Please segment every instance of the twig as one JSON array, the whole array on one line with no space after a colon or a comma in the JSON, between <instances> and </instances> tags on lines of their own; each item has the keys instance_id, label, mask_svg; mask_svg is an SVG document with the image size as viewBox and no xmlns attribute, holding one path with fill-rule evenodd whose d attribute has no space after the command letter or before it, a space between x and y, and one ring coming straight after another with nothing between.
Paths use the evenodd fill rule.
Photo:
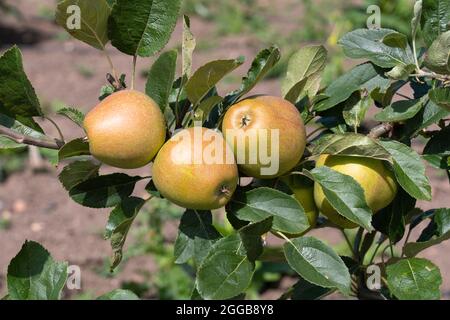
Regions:
<instances>
[{"instance_id":1,"label":"twig","mask_svg":"<svg viewBox=\"0 0 450 320\"><path fill-rule=\"evenodd\" d=\"M371 129L371 130L368 136L375 139L380 137L392 131L394 127L393 124L389 123L383 123L379 125Z\"/></svg>"},{"instance_id":2,"label":"twig","mask_svg":"<svg viewBox=\"0 0 450 320\"><path fill-rule=\"evenodd\" d=\"M55 121L48 117L44 116L44 119L48 120L49 122L53 124L53 125L56 129L59 135L60 139L63 143L65 143L65 139L63 134L57 123Z\"/></svg>"},{"instance_id":3,"label":"twig","mask_svg":"<svg viewBox=\"0 0 450 320\"><path fill-rule=\"evenodd\" d=\"M53 141L36 138L18 133L6 127L0 125L0 134L4 135L17 143L22 144L32 145L49 149L59 150L64 144L62 140L54 139Z\"/></svg>"},{"instance_id":4,"label":"twig","mask_svg":"<svg viewBox=\"0 0 450 320\"><path fill-rule=\"evenodd\" d=\"M410 76L420 78L430 78L439 80L444 82L449 81L450 81L450 75L445 75L437 74L433 72L427 72L420 70L419 72L415 74L411 74Z\"/></svg>"}]
</instances>

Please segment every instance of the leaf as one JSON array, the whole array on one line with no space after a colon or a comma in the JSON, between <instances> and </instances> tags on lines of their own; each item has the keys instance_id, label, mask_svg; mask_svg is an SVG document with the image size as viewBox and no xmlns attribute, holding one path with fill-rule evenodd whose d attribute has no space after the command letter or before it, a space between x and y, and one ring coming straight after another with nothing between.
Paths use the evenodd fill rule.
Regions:
<instances>
[{"instance_id":1,"label":"leaf","mask_svg":"<svg viewBox=\"0 0 450 320\"><path fill-rule=\"evenodd\" d=\"M383 140L378 143L389 152L394 160L393 165L394 171L398 182L403 188L406 191L413 197L418 199L431 201L431 188L429 180L425 172L425 166L420 157L416 152L409 147L399 142L390 140Z\"/></svg>"},{"instance_id":2,"label":"leaf","mask_svg":"<svg viewBox=\"0 0 450 320\"><path fill-rule=\"evenodd\" d=\"M443 157L450 156L450 127L448 126L443 129L434 135L428 142L423 151L423 155L437 155Z\"/></svg>"},{"instance_id":3,"label":"leaf","mask_svg":"<svg viewBox=\"0 0 450 320\"><path fill-rule=\"evenodd\" d=\"M430 100L425 104L423 109L413 118L405 122L404 129L401 136L402 136L401 140L410 140L410 137L416 136L421 130L428 127L449 115L450 115L450 111L445 110Z\"/></svg>"},{"instance_id":4,"label":"leaf","mask_svg":"<svg viewBox=\"0 0 450 320\"><path fill-rule=\"evenodd\" d=\"M181 0L152 0L154 1L140 0L131 1L127 0L117 0L113 7L109 22L109 36L114 47L126 54L135 56L148 57L163 49L167 43L174 29L177 19L181 4Z\"/></svg>"},{"instance_id":5,"label":"leaf","mask_svg":"<svg viewBox=\"0 0 450 320\"><path fill-rule=\"evenodd\" d=\"M278 47L274 46L260 51L257 55L252 62L251 66L248 71L245 77L243 77L241 85L239 89L229 94L225 97L226 105L228 106L233 104L237 101L242 97L248 93L255 87L257 83L261 81L269 72L280 60L280 51Z\"/></svg>"},{"instance_id":6,"label":"leaf","mask_svg":"<svg viewBox=\"0 0 450 320\"><path fill-rule=\"evenodd\" d=\"M305 90L304 90L306 86L309 79L310 78L304 78L293 86L286 94L284 97L284 99L292 103L292 104L296 104L300 96Z\"/></svg>"},{"instance_id":7,"label":"leaf","mask_svg":"<svg viewBox=\"0 0 450 320\"><path fill-rule=\"evenodd\" d=\"M382 43L390 47L395 48L406 49L408 45L408 40L407 36L401 33L397 32L394 31L385 35L382 39Z\"/></svg>"},{"instance_id":8,"label":"leaf","mask_svg":"<svg viewBox=\"0 0 450 320\"><path fill-rule=\"evenodd\" d=\"M373 216L373 225L377 231L379 231L388 236L392 243L396 243L402 239L404 235L406 222L405 218L414 208L416 204L416 199L412 198L407 192L400 188L393 202Z\"/></svg>"},{"instance_id":9,"label":"leaf","mask_svg":"<svg viewBox=\"0 0 450 320\"><path fill-rule=\"evenodd\" d=\"M448 111L450 111L450 87L445 87L447 88L437 88L433 89L429 92L429 96L431 100L432 101L437 105L443 108Z\"/></svg>"},{"instance_id":10,"label":"leaf","mask_svg":"<svg viewBox=\"0 0 450 320\"><path fill-rule=\"evenodd\" d=\"M117 289L114 290L99 297L95 300L139 300L139 298L136 294L129 290Z\"/></svg>"},{"instance_id":11,"label":"leaf","mask_svg":"<svg viewBox=\"0 0 450 320\"><path fill-rule=\"evenodd\" d=\"M61 161L68 158L81 156L86 155L90 155L89 147L89 143L83 138L78 138L67 143L59 150L58 155L58 160Z\"/></svg>"},{"instance_id":12,"label":"leaf","mask_svg":"<svg viewBox=\"0 0 450 320\"><path fill-rule=\"evenodd\" d=\"M39 139L46 140L50 141L50 138L46 137L43 133L25 125L22 123L6 115L0 113L0 125L10 129L17 133L27 136Z\"/></svg>"},{"instance_id":13,"label":"leaf","mask_svg":"<svg viewBox=\"0 0 450 320\"><path fill-rule=\"evenodd\" d=\"M212 223L212 216L210 211L200 211L187 209L183 215L180 222L178 235L174 249L175 263L180 264L186 263L189 259L194 258L194 262L199 266L203 260L208 254L212 246L221 236Z\"/></svg>"},{"instance_id":14,"label":"leaf","mask_svg":"<svg viewBox=\"0 0 450 320\"><path fill-rule=\"evenodd\" d=\"M254 270L254 264L249 261L242 249L243 245L237 234L233 234L216 242L208 255L201 265L197 272L197 280L196 285L199 293L205 299L229 299L234 297L245 291L250 284Z\"/></svg>"},{"instance_id":15,"label":"leaf","mask_svg":"<svg viewBox=\"0 0 450 320\"><path fill-rule=\"evenodd\" d=\"M113 256L111 264L111 271L113 271L120 263L122 259L122 251L129 231L134 220L139 212L145 204L145 200L135 197L130 197L125 199L113 209L109 217L105 232L105 239L110 239L113 252Z\"/></svg>"},{"instance_id":16,"label":"leaf","mask_svg":"<svg viewBox=\"0 0 450 320\"><path fill-rule=\"evenodd\" d=\"M385 68L394 67L398 65L403 65L414 64L414 58L411 50L408 45L405 49L384 44L382 40L393 35L398 40L399 35L396 31L388 29L358 29L344 35L338 42L343 48L345 54L349 57L355 59L367 59L379 66Z\"/></svg>"},{"instance_id":17,"label":"leaf","mask_svg":"<svg viewBox=\"0 0 450 320\"><path fill-rule=\"evenodd\" d=\"M108 19L111 12L111 8L105 0L65 0L58 3L56 11L56 22L75 38L86 43L99 50L104 50L105 46L109 41L107 32L108 26ZM73 10L73 6L77 6L79 11ZM77 19L79 19L79 25L77 25ZM74 15L79 13L79 15Z\"/></svg>"},{"instance_id":18,"label":"leaf","mask_svg":"<svg viewBox=\"0 0 450 320\"><path fill-rule=\"evenodd\" d=\"M303 279L301 279L294 285L292 295L292 300L318 300L332 293L334 290L330 288L325 288L314 284Z\"/></svg>"},{"instance_id":19,"label":"leaf","mask_svg":"<svg viewBox=\"0 0 450 320\"><path fill-rule=\"evenodd\" d=\"M409 76L415 71L416 67L414 64L409 64L407 65L399 65L395 66L392 70L386 73L386 74L390 79L397 80L404 80L404 81L408 80Z\"/></svg>"},{"instance_id":20,"label":"leaf","mask_svg":"<svg viewBox=\"0 0 450 320\"><path fill-rule=\"evenodd\" d=\"M60 181L66 190L69 191L75 186L84 181L94 177L97 177L99 173L100 164L98 164L88 160L78 161L73 162L65 167L59 175L58 177Z\"/></svg>"},{"instance_id":21,"label":"leaf","mask_svg":"<svg viewBox=\"0 0 450 320\"><path fill-rule=\"evenodd\" d=\"M69 194L74 201L84 206L92 208L105 208L117 206L122 201L130 196L134 189L135 183L141 179L140 177L132 177L122 173L116 173L112 174L106 175L91 178L76 185L69 191Z\"/></svg>"},{"instance_id":22,"label":"leaf","mask_svg":"<svg viewBox=\"0 0 450 320\"><path fill-rule=\"evenodd\" d=\"M219 81L226 75L234 70L238 67L243 63L243 58L239 58L234 60L218 60L210 62L199 68L192 76L188 81L185 87L188 98L195 107Z\"/></svg>"},{"instance_id":23,"label":"leaf","mask_svg":"<svg viewBox=\"0 0 450 320\"><path fill-rule=\"evenodd\" d=\"M403 249L403 253L408 257L415 257L419 253L424 250L428 248L441 243L449 239L450 239L450 209L445 209L435 209L432 222L436 227L436 234L432 234L430 238L423 241L411 242L406 244ZM413 225L410 226L413 228Z\"/></svg>"},{"instance_id":24,"label":"leaf","mask_svg":"<svg viewBox=\"0 0 450 320\"><path fill-rule=\"evenodd\" d=\"M439 270L436 266L426 259L412 258L401 260L391 265L387 266L386 272L387 274L387 281L389 289L399 300L435 300L440 299L440 291L439 289L442 283L442 278Z\"/></svg>"},{"instance_id":25,"label":"leaf","mask_svg":"<svg viewBox=\"0 0 450 320\"><path fill-rule=\"evenodd\" d=\"M423 108L426 101L423 97L422 99L404 100L395 102L390 105L374 116L375 120L382 122L398 122L410 119L412 118Z\"/></svg>"},{"instance_id":26,"label":"leaf","mask_svg":"<svg viewBox=\"0 0 450 320\"><path fill-rule=\"evenodd\" d=\"M36 242L26 240L20 251L11 261L8 267L7 280L9 299L14 300L55 300L59 299L67 278L67 268L68 266L66 262L58 262L54 260L46 249Z\"/></svg>"},{"instance_id":27,"label":"leaf","mask_svg":"<svg viewBox=\"0 0 450 320\"><path fill-rule=\"evenodd\" d=\"M353 177L343 174L325 166L317 167L310 172L310 175L315 179L313 180L321 186L326 198L332 207L342 216L356 223L369 231L373 230L371 223L373 213L367 204L364 193L364 189L359 184Z\"/></svg>"},{"instance_id":28,"label":"leaf","mask_svg":"<svg viewBox=\"0 0 450 320\"><path fill-rule=\"evenodd\" d=\"M319 111L327 110L334 107L340 103L345 101L356 91L364 90L369 93L378 88L380 89L380 92L385 92L389 87L391 82L392 81L385 76L385 71L377 67L370 63L365 63L355 67L336 80L327 87L323 93L326 97L314 105L314 110Z\"/></svg>"},{"instance_id":29,"label":"leaf","mask_svg":"<svg viewBox=\"0 0 450 320\"><path fill-rule=\"evenodd\" d=\"M253 262L256 261L263 252L263 240L260 238L271 230L273 222L273 216L256 223L248 224L239 230L239 236L240 236L246 252L248 259Z\"/></svg>"},{"instance_id":30,"label":"leaf","mask_svg":"<svg viewBox=\"0 0 450 320\"><path fill-rule=\"evenodd\" d=\"M6 136L0 135L0 149L12 149L23 148L28 147L24 144L16 143L8 137Z\"/></svg>"},{"instance_id":31,"label":"leaf","mask_svg":"<svg viewBox=\"0 0 450 320\"><path fill-rule=\"evenodd\" d=\"M59 110L56 113L63 116L67 118L79 126L79 127L84 128L83 124L85 116L80 110L73 108L63 108Z\"/></svg>"},{"instance_id":32,"label":"leaf","mask_svg":"<svg viewBox=\"0 0 450 320\"><path fill-rule=\"evenodd\" d=\"M34 121L31 117L38 116L42 116L40 104L33 87L24 71L21 52L17 46L13 46L0 57L0 113L10 117L37 131L42 132L42 130Z\"/></svg>"},{"instance_id":33,"label":"leaf","mask_svg":"<svg viewBox=\"0 0 450 320\"><path fill-rule=\"evenodd\" d=\"M423 1L421 0L418 1L417 0L414 6L414 13L413 17L411 21L411 30L412 28L411 34L414 41L416 38L417 33L419 29L421 20L422 13Z\"/></svg>"},{"instance_id":34,"label":"leaf","mask_svg":"<svg viewBox=\"0 0 450 320\"><path fill-rule=\"evenodd\" d=\"M450 3L446 0L423 0L421 22L422 31L423 37L427 45L430 46L436 38L446 31L450 30L450 27L448 23L450 19Z\"/></svg>"},{"instance_id":35,"label":"leaf","mask_svg":"<svg viewBox=\"0 0 450 320\"><path fill-rule=\"evenodd\" d=\"M321 74L326 65L327 59L327 51L323 45L310 45L302 48L292 55L289 60L288 64L286 77L282 80L282 95L286 96L294 86L304 79L309 78L302 91L303 93L297 95L297 98L301 99L306 94L311 97L316 95L320 86L320 80Z\"/></svg>"},{"instance_id":36,"label":"leaf","mask_svg":"<svg viewBox=\"0 0 450 320\"><path fill-rule=\"evenodd\" d=\"M307 216L298 201L286 194L277 190L265 187L261 187L250 191L236 194L227 206L227 212L231 213L239 219L250 222L259 222L273 216L273 229L279 231L291 234L299 234L305 231L310 227Z\"/></svg>"},{"instance_id":37,"label":"leaf","mask_svg":"<svg viewBox=\"0 0 450 320\"><path fill-rule=\"evenodd\" d=\"M182 50L182 64L183 76L190 77L192 70L192 58L196 45L196 41L190 29L190 20L188 16L184 14L183 19L183 27Z\"/></svg>"},{"instance_id":38,"label":"leaf","mask_svg":"<svg viewBox=\"0 0 450 320\"><path fill-rule=\"evenodd\" d=\"M442 74L450 74L450 31L448 31L439 36L432 44L427 53L424 63L427 68L435 72Z\"/></svg>"},{"instance_id":39,"label":"leaf","mask_svg":"<svg viewBox=\"0 0 450 320\"><path fill-rule=\"evenodd\" d=\"M342 260L332 249L316 238L310 237L302 237L290 240L284 244L284 251L288 264L303 278L309 282L316 285L327 288L336 288L346 295L350 294L350 289L351 281L350 274L346 266Z\"/></svg>"},{"instance_id":40,"label":"leaf","mask_svg":"<svg viewBox=\"0 0 450 320\"><path fill-rule=\"evenodd\" d=\"M172 86L175 79L176 68L177 60L177 50L171 50L160 55L158 59L153 64L148 75L146 86L146 94L152 98L157 104L163 112L164 112L168 104L169 96L172 90Z\"/></svg>"},{"instance_id":41,"label":"leaf","mask_svg":"<svg viewBox=\"0 0 450 320\"><path fill-rule=\"evenodd\" d=\"M344 107L344 109L342 113L345 121L347 125L354 128L358 128L363 120L365 119L365 116L373 101L369 96L364 97L355 104L351 104Z\"/></svg>"},{"instance_id":42,"label":"leaf","mask_svg":"<svg viewBox=\"0 0 450 320\"><path fill-rule=\"evenodd\" d=\"M155 185L153 180L150 180L148 184L145 187L145 189L151 196L159 198L163 198L162 197L160 193L157 189Z\"/></svg>"},{"instance_id":43,"label":"leaf","mask_svg":"<svg viewBox=\"0 0 450 320\"><path fill-rule=\"evenodd\" d=\"M372 158L382 160L392 161L390 154L382 147L378 145L376 141L366 135L350 133L343 134L339 134L327 135L315 144L312 153L313 156L317 156L321 154L340 155Z\"/></svg>"},{"instance_id":44,"label":"leaf","mask_svg":"<svg viewBox=\"0 0 450 320\"><path fill-rule=\"evenodd\" d=\"M203 100L200 104L195 112L194 116L194 120L203 123L207 120L210 113L213 109L216 106L223 101L223 98L219 96L215 95L214 95Z\"/></svg>"}]
</instances>

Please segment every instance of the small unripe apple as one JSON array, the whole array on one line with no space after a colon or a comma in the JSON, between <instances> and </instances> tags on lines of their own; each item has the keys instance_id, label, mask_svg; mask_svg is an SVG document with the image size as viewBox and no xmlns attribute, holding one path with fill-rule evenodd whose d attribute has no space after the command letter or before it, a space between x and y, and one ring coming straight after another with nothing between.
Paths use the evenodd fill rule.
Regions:
<instances>
[{"instance_id":1,"label":"small unripe apple","mask_svg":"<svg viewBox=\"0 0 450 320\"><path fill-rule=\"evenodd\" d=\"M364 191L365 198L368 205L372 210L374 214L386 207L392 202L396 195L397 191L397 186L394 175L385 165L383 161L371 158L362 157L331 155L321 155L316 162L316 167L326 166L338 172L351 176L360 184ZM315 183L314 190L314 196L316 204L322 214L326 216L333 223L345 229L356 228L358 225L339 214L330 204L327 200L321 187L318 183Z\"/></svg>"},{"instance_id":2,"label":"small unripe apple","mask_svg":"<svg viewBox=\"0 0 450 320\"><path fill-rule=\"evenodd\" d=\"M159 192L170 201L184 208L203 210L212 210L225 206L231 198L238 184L238 169L231 149L224 139L221 133L210 129L195 127L180 131L164 144L155 159L152 170L153 181Z\"/></svg>"},{"instance_id":3,"label":"small unripe apple","mask_svg":"<svg viewBox=\"0 0 450 320\"><path fill-rule=\"evenodd\" d=\"M232 106L226 113L223 120L222 130L227 141L233 148L238 162L239 168L246 175L262 179L269 179L283 175L289 171L298 164L305 150L306 140L305 128L300 113L294 105L288 101L278 97L268 96L259 96L246 99ZM277 161L278 165L273 172L263 171L274 164L273 160ZM269 156L272 160L270 164L262 162L261 156ZM251 138L255 132L261 133L255 139ZM273 134L278 133L278 141L274 140ZM252 156L256 161L251 160ZM278 148L274 146L278 143Z\"/></svg>"},{"instance_id":4,"label":"small unripe apple","mask_svg":"<svg viewBox=\"0 0 450 320\"><path fill-rule=\"evenodd\" d=\"M166 125L164 117L159 107L151 98L144 94L133 90L124 90L112 94L102 101L85 116L84 125L89 141L90 152L96 158L104 163L115 167L127 169L139 168L149 163L155 156L165 141L166 133Z\"/></svg>"}]
</instances>

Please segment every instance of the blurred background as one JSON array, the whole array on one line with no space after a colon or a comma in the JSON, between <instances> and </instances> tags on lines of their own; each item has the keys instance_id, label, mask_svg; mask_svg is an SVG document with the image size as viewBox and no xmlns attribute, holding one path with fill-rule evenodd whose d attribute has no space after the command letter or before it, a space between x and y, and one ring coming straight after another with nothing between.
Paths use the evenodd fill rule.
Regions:
<instances>
[{"instance_id":1,"label":"blurred background","mask_svg":"<svg viewBox=\"0 0 450 320\"><path fill-rule=\"evenodd\" d=\"M162 200L153 201L139 216L130 233L123 263L112 275L109 270L110 245L102 238L109 211L84 208L71 201L57 179L59 169L47 163L56 157L54 152L33 148L0 151L0 297L5 291L6 281L5 276L8 264L26 239L38 240L58 259L80 266L82 271L82 289L63 292L66 299L89 299L119 287L130 289L143 298L170 299L189 299L193 285L191 268L177 265L173 263L173 245L177 232L177 222L183 211ZM288 58L297 48L310 43L324 44L329 51L329 62L323 81L324 86L353 65L355 61L346 60L336 42L347 31L366 26L368 5L376 4L381 8L383 27L392 28L408 34L414 0L362 0L358 1L326 0L184 0L182 11L191 17L191 28L197 40L197 48L194 54L194 69L213 59L229 59L244 55L247 63L222 82L219 91L236 89L257 51L276 43L282 51L282 61L253 92L280 95L280 78L284 76ZM110 71L102 53L72 38L54 23L55 0L0 0L0 53L17 43L24 55L25 69L40 98L44 110L50 114L65 106L71 106L87 111L97 104L100 89L105 83L105 74ZM293 273L284 264L266 263L259 264L248 298L277 299L295 280ZM428 168L433 187L433 202L419 202L419 208L426 209L450 206L447 176ZM449 243L444 243L422 253L440 267L444 279L443 298L450 299L450 261L448 257ZM350 254L340 233L333 229L322 229L313 233L333 246L341 254ZM115 67L122 73L130 74L132 59L109 47ZM140 59L138 65L139 78L136 87L142 91L152 59ZM80 129L61 118L54 117L64 130L67 139L82 136ZM167 48L180 48L182 27L179 23ZM43 126L51 133L56 134L51 126L44 122ZM138 188L137 193L145 191Z\"/></svg>"}]
</instances>

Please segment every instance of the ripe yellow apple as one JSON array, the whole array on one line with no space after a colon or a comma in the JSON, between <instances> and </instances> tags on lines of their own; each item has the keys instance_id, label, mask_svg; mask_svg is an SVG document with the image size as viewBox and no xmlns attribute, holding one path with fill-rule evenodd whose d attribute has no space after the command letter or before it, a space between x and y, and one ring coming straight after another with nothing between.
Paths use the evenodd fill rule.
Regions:
<instances>
[{"instance_id":1,"label":"ripe yellow apple","mask_svg":"<svg viewBox=\"0 0 450 320\"><path fill-rule=\"evenodd\" d=\"M158 105L148 96L140 92L132 90L122 90L111 95L102 101L85 116L84 125L89 140L90 152L97 159L111 166L127 169L138 168L148 164L155 156L165 141L166 133L166 126L164 117Z\"/></svg>"},{"instance_id":2,"label":"ripe yellow apple","mask_svg":"<svg viewBox=\"0 0 450 320\"><path fill-rule=\"evenodd\" d=\"M169 140L161 149L156 157L153 165L152 174L154 183L159 192L170 201L184 208L203 210L212 210L225 206L231 198L238 184L238 169L234 159L233 152L224 139L221 133L210 129L195 127L180 131Z\"/></svg>"},{"instance_id":3,"label":"ripe yellow apple","mask_svg":"<svg viewBox=\"0 0 450 320\"><path fill-rule=\"evenodd\" d=\"M232 106L226 113L223 120L222 130L227 141L233 148L241 171L246 175L262 179L267 179L282 176L298 164L304 152L306 143L306 137L304 124L299 112L293 104L279 97L267 96L258 96L246 99ZM260 170L271 165L265 160L261 161L262 154L277 160L279 165L274 172L266 173ZM257 131L263 133L265 128L267 135L257 136L256 141L250 137ZM278 141L279 151L275 146L276 142L271 134L279 132ZM266 137L267 145L262 141L261 137ZM257 161L250 161L255 156Z\"/></svg>"},{"instance_id":4,"label":"ripe yellow apple","mask_svg":"<svg viewBox=\"0 0 450 320\"><path fill-rule=\"evenodd\" d=\"M383 161L371 158L333 155L321 155L316 162L316 167L326 166L338 172L351 176L360 184L364 191L366 202L375 214L376 213L390 204L396 196L397 190L394 174L384 165ZM329 203L326 199L323 191L319 184L315 182L314 191L315 202L321 213L331 220L335 224L345 229L349 229L357 227L357 225L339 214Z\"/></svg>"}]
</instances>

